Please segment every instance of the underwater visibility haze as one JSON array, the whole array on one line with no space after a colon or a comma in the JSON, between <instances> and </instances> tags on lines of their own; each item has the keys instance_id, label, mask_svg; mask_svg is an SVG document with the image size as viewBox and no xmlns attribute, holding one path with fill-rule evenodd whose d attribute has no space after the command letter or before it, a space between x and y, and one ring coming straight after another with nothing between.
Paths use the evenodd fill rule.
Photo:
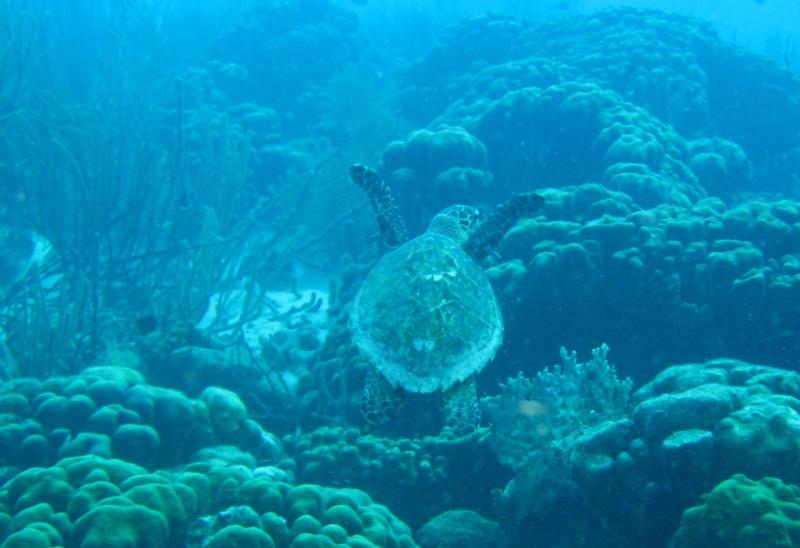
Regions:
<instances>
[{"instance_id":1,"label":"underwater visibility haze","mask_svg":"<svg viewBox=\"0 0 800 548\"><path fill-rule=\"evenodd\" d=\"M800 36L800 6L796 1L412 0L0 0L0 548L316 547L761 548L800 546Z\"/></svg>"}]
</instances>

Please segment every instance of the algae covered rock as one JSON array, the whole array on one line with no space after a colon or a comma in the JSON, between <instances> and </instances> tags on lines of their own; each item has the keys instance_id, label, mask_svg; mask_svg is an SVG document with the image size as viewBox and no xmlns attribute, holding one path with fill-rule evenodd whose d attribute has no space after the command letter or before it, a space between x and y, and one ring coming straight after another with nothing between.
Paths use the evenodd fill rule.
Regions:
<instances>
[{"instance_id":1,"label":"algae covered rock","mask_svg":"<svg viewBox=\"0 0 800 548\"><path fill-rule=\"evenodd\" d=\"M418 531L417 536L420 545L424 548L458 548L464 546L479 548L501 548L508 545L508 541L502 527L497 523L486 518L471 510L449 510L431 519Z\"/></svg>"}]
</instances>

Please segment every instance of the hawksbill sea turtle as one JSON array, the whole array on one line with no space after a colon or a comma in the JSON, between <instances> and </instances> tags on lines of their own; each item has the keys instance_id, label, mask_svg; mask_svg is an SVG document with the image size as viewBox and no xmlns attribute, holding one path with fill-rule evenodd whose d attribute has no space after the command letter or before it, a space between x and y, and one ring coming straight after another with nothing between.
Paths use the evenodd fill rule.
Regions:
<instances>
[{"instance_id":1,"label":"hawksbill sea turtle","mask_svg":"<svg viewBox=\"0 0 800 548\"><path fill-rule=\"evenodd\" d=\"M368 423L379 424L393 417L404 393L442 393L446 426L459 436L478 428L480 417L474 377L494 357L502 342L503 324L501 310L487 277L479 264L521 215L540 209L545 200L536 192L517 195L498 207L483 221L479 223L479 211L471 206L453 205L436 214L424 234L409 241L403 220L387 186L375 171L363 165L353 165L348 172L352 181L366 193L376 217L384 244L396 248L382 257L369 272L353 301L349 322L353 341L371 367L362 398L362 411Z\"/></svg>"}]
</instances>

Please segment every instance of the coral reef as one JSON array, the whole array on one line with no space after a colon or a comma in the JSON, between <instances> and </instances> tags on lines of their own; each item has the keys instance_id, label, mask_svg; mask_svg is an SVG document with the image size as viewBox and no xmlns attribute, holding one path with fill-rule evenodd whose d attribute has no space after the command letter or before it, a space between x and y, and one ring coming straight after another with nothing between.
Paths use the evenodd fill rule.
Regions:
<instances>
[{"instance_id":1,"label":"coral reef","mask_svg":"<svg viewBox=\"0 0 800 548\"><path fill-rule=\"evenodd\" d=\"M294 455L296 463L295 474L299 481L336 486L357 486L388 505L412 526L420 526L431 516L455 506L488 513L492 512L490 492L494 485L507 481L508 474L500 470L485 430L480 430L468 436L453 440L437 436L428 436L416 439L395 439L362 434L355 428L322 427L298 437L286 436L283 441L288 451ZM410 506L404 503L411 498L416 503ZM479 478L474 474L477 470L482 471Z\"/></svg>"},{"instance_id":2,"label":"coral reef","mask_svg":"<svg viewBox=\"0 0 800 548\"><path fill-rule=\"evenodd\" d=\"M186 3L98 8L7 4L0 15L0 241L0 546L126 547L481 546L723 546L798 545L800 434L800 201L800 79L775 63L722 41L709 23L655 10L615 8L539 23L491 13L455 24L419 59L396 58L364 40L357 14L376 9L361 2L261 0L218 4L219 16L199 25L187 11L213 8ZM358 409L368 367L352 342L348 320L357 290L378 255L370 204L347 180L347 165L375 164L387 185L362 177L385 220L390 189L411 234L419 234L441 208L462 202L488 209L517 193L535 191L547 198L537 217L518 221L503 212L503 240L478 238L476 246L503 313L504 340L494 360L469 384L469 404L480 394L484 424L459 439L435 434L450 408L427 394L410 393L391 425L367 425ZM604 344L584 363L576 359L601 341L616 349L612 367ZM383 243L401 243L405 229L396 228Z\"/></svg>"},{"instance_id":3,"label":"coral reef","mask_svg":"<svg viewBox=\"0 0 800 548\"><path fill-rule=\"evenodd\" d=\"M601 347L590 362L576 364L572 355L564 353L565 369L546 370L530 381L520 376L503 385L502 394L483 399L491 424L490 445L500 462L514 471L510 481L494 475L491 510L469 501L453 504L499 519L512 544L534 541L545 544L586 543L593 546L638 545L666 542L677 528L682 512L694 504L702 494L735 473L752 477L777 476L768 482L794 481L800 450L798 431L800 407L800 376L795 372L728 359L719 359L700 364L670 366L630 397L630 381L620 381ZM683 521L697 533L719 514L722 494L716 497L718 506L699 507L688 512ZM758 519L751 510L736 511L743 521L730 527L753 531L744 523ZM696 534L687 530L679 534L687 543ZM757 534L772 534L772 528Z\"/></svg>"},{"instance_id":4,"label":"coral reef","mask_svg":"<svg viewBox=\"0 0 800 548\"><path fill-rule=\"evenodd\" d=\"M629 411L632 383L629 379L619 380L614 367L607 360L608 347L604 345L592 351L592 360L578 364L575 352L569 353L561 347L562 364L539 371L532 380L520 374L501 385L499 394L485 398L481 401L491 423L491 443L501 462L517 472L538 457L537 451L551 444L562 444L577 432L626 415Z\"/></svg>"},{"instance_id":5,"label":"coral reef","mask_svg":"<svg viewBox=\"0 0 800 548\"><path fill-rule=\"evenodd\" d=\"M547 200L542 217L522 221L508 233L498 250L504 261L488 270L504 311L507 332L504 347L490 372L508 375L525 367L529 356L547 355L546 341L556 340L582 350L600 339L619 349L615 360L622 374L643 381L658 372L665 364L727 354L763 363L790 366L800 355L791 327L800 321L796 304L800 289L799 262L794 250L800 238L800 205L792 200L751 200L729 207L717 198L707 198L688 208L665 205L643 210L628 196L592 183L573 188L544 191Z\"/></svg>"},{"instance_id":6,"label":"coral reef","mask_svg":"<svg viewBox=\"0 0 800 548\"><path fill-rule=\"evenodd\" d=\"M220 388L208 387L196 401L175 390L148 385L137 371L125 367L99 366L89 368L79 375L68 377L53 377L45 381L27 378L14 379L0 386L0 461L5 478L21 468L50 465L63 458L84 455L121 459L152 469L185 462L199 450L217 445L230 445L249 453L251 463L278 464L284 456L280 441L247 416L247 412L238 395Z\"/></svg>"},{"instance_id":7,"label":"coral reef","mask_svg":"<svg viewBox=\"0 0 800 548\"><path fill-rule=\"evenodd\" d=\"M742 548L756 546L767 548L796 545L800 540L800 524L797 519L800 514L800 488L794 485L786 485L780 479L766 477L756 482L741 474L737 474L719 484L702 498L699 504L688 509L683 514L680 527L673 537L671 545L677 548L702 547L721 547Z\"/></svg>"},{"instance_id":8,"label":"coral reef","mask_svg":"<svg viewBox=\"0 0 800 548\"><path fill-rule=\"evenodd\" d=\"M63 459L51 467L30 468L0 488L0 500L3 546L41 545L46 546L160 547L173 546L309 546L329 545L415 547L409 528L382 506L374 503L365 493L352 489L332 489L311 485L294 485L243 466L220 461L188 464L178 471L150 473L135 464L94 456L79 456Z\"/></svg>"},{"instance_id":9,"label":"coral reef","mask_svg":"<svg viewBox=\"0 0 800 548\"><path fill-rule=\"evenodd\" d=\"M667 368L635 393L632 419L623 418L588 431L574 443L570 459L571 474L589 503L601 515L612 532L627 534L635 543L647 538L665 538L675 530L681 513L704 492L731 475L739 473L754 477L768 475L791 481L796 477L796 463L800 455L798 440L800 397L800 376L794 372L727 359L717 359L701 364L686 364ZM610 497L616 498L613 505L606 504Z\"/></svg>"},{"instance_id":10,"label":"coral reef","mask_svg":"<svg viewBox=\"0 0 800 548\"><path fill-rule=\"evenodd\" d=\"M359 35L357 16L341 5L327 0L303 0L296 2L273 0L250 7L245 21L230 28L217 39L211 49L217 57L209 66L219 90L235 102L256 102L278 110L287 118L286 128L291 131L307 130L309 124L319 121L325 101L320 88L339 70L358 59L363 40ZM287 59L301 54L306 61L290 64L265 62L264 59Z\"/></svg>"},{"instance_id":11,"label":"coral reef","mask_svg":"<svg viewBox=\"0 0 800 548\"><path fill-rule=\"evenodd\" d=\"M575 353L561 349L562 364L541 371L531 380L520 374L501 385L500 394L482 399L491 423L491 445L501 463L514 471L514 476L502 490L496 488L493 494L495 512L504 519L514 544L533 538L545 544L558 544L586 537L590 529L600 526L588 507L580 486L572 477L569 462L574 449L586 432L604 430L630 413L631 379L619 380L615 368L607 360L608 347L603 345L593 351L591 361L578 364ZM556 520L564 504L574 509L569 516Z\"/></svg>"},{"instance_id":12,"label":"coral reef","mask_svg":"<svg viewBox=\"0 0 800 548\"><path fill-rule=\"evenodd\" d=\"M625 100L640 106L689 137L714 135L735 141L766 167L793 147L800 110L797 99L800 94L800 83L784 68L722 41L707 22L661 11L620 7L534 25L522 20L496 15L479 16L459 23L443 35L439 43L406 71L401 103L407 115L419 123L428 124L449 106L476 107L487 100L496 101L508 93L531 87L543 88L571 81L588 82L621 95ZM771 181L766 177L758 181L766 188L786 188L783 181ZM740 108L739 96L749 96L748 108ZM751 183L741 188L754 188Z\"/></svg>"},{"instance_id":13,"label":"coral reef","mask_svg":"<svg viewBox=\"0 0 800 548\"><path fill-rule=\"evenodd\" d=\"M244 469L230 471L218 464L201 463L187 467L186 473L195 478L211 477L225 497L191 525L186 546L204 546L203 540L224 546L223 540L247 533L238 528L254 528L267 533L276 546L315 546L334 543L352 546L389 546L398 548L415 546L410 529L384 506L374 503L370 496L357 489L337 489L308 484L293 485ZM250 531L250 535L261 536Z\"/></svg>"},{"instance_id":14,"label":"coral reef","mask_svg":"<svg viewBox=\"0 0 800 548\"><path fill-rule=\"evenodd\" d=\"M519 18L495 14L487 14L460 22L446 31L440 42L408 69L404 77L404 84L399 101L406 115L422 125L427 123L458 97L462 97L465 86L459 85L458 80L462 75L472 73L474 68L500 63L508 57L514 39L525 29L530 28L531 24Z\"/></svg>"},{"instance_id":15,"label":"coral reef","mask_svg":"<svg viewBox=\"0 0 800 548\"><path fill-rule=\"evenodd\" d=\"M448 206L459 203L478 204L489 200L496 191L491 174L488 170L487 150L483 143L463 128L443 126L434 131L424 129L413 131L406 139L392 142L386 147L378 170L391 188L395 189L399 207L405 219L411 221L411 234L419 234L434 215Z\"/></svg>"},{"instance_id":16,"label":"coral reef","mask_svg":"<svg viewBox=\"0 0 800 548\"><path fill-rule=\"evenodd\" d=\"M485 100L469 106L456 104L437 119L438 123L459 124L483 142L488 150L489 168L503 185L519 192L537 187L570 185L580 181L602 181L608 189L626 192L640 205L650 207L663 203L689 205L706 195L689 166L687 142L671 128L640 107L625 101L614 92L589 83L567 82L543 88L530 87L511 91L497 100Z\"/></svg>"}]
</instances>

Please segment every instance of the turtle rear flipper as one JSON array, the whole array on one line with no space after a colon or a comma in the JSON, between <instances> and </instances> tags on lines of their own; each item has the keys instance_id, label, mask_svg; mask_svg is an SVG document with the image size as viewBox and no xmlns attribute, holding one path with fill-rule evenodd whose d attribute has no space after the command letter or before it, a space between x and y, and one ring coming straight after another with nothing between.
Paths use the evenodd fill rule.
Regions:
<instances>
[{"instance_id":1,"label":"turtle rear flipper","mask_svg":"<svg viewBox=\"0 0 800 548\"><path fill-rule=\"evenodd\" d=\"M470 377L463 382L457 383L443 394L443 402L446 428L456 436L464 436L476 430L480 426L481 413L477 395L477 391L474 377Z\"/></svg>"},{"instance_id":2,"label":"turtle rear flipper","mask_svg":"<svg viewBox=\"0 0 800 548\"><path fill-rule=\"evenodd\" d=\"M361 400L361 408L362 414L367 423L376 426L387 422L395 418L402 404L405 400L405 392L401 389L393 388L387 380L370 369L367 374Z\"/></svg>"},{"instance_id":3,"label":"turtle rear flipper","mask_svg":"<svg viewBox=\"0 0 800 548\"><path fill-rule=\"evenodd\" d=\"M516 195L504 203L498 206L475 228L465 246L466 251L476 260L483 260L497 247L505 234L517 221L522 216L533 213L542 207L545 201L543 196L537 193L530 192Z\"/></svg>"},{"instance_id":4,"label":"turtle rear flipper","mask_svg":"<svg viewBox=\"0 0 800 548\"><path fill-rule=\"evenodd\" d=\"M354 184L363 190L367 196L378 223L383 243L389 247L395 247L407 242L407 234L404 222L391 194L391 191L375 170L360 164L349 167L349 175Z\"/></svg>"}]
</instances>

